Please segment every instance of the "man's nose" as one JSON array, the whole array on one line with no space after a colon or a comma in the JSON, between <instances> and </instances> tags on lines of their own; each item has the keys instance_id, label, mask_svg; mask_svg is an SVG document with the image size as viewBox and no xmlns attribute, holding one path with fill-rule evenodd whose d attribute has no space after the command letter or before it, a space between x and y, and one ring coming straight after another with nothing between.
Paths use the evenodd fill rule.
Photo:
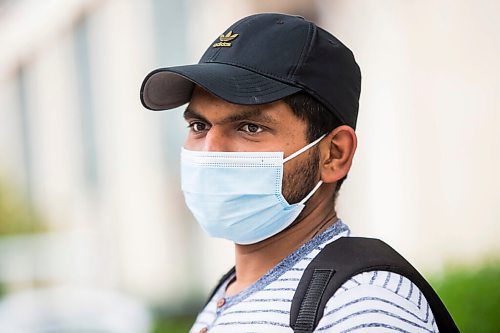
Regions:
<instances>
[{"instance_id":1,"label":"man's nose","mask_svg":"<svg viewBox=\"0 0 500 333\"><path fill-rule=\"evenodd\" d=\"M205 139L203 151L230 151L230 139L224 131L214 126L207 132Z\"/></svg>"}]
</instances>

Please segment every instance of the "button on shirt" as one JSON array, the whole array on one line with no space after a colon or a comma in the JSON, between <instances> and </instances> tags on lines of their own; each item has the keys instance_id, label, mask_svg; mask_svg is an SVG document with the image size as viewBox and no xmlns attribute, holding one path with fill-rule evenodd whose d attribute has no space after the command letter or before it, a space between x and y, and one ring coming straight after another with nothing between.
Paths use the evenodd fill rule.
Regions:
<instances>
[{"instance_id":1,"label":"button on shirt","mask_svg":"<svg viewBox=\"0 0 500 333\"><path fill-rule=\"evenodd\" d=\"M225 298L220 298L217 302L217 308L221 308L225 303Z\"/></svg>"}]
</instances>

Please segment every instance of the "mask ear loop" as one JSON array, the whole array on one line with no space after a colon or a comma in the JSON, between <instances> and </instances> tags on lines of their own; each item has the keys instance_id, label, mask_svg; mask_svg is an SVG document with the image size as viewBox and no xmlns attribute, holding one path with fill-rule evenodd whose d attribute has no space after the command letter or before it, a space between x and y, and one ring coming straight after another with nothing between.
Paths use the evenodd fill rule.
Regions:
<instances>
[{"instance_id":1,"label":"mask ear loop","mask_svg":"<svg viewBox=\"0 0 500 333\"><path fill-rule=\"evenodd\" d=\"M323 183L323 182L324 181L320 180L307 196L302 199L299 204L303 204L309 200L319 188Z\"/></svg>"},{"instance_id":2,"label":"mask ear loop","mask_svg":"<svg viewBox=\"0 0 500 333\"><path fill-rule=\"evenodd\" d=\"M291 154L287 157L283 159L283 163L284 163L290 160L304 152L314 146L324 138L327 134L328 133L325 133L317 139L299 150L294 153ZM320 180L307 196L302 199L299 203L299 204L303 204L309 200L319 188L323 183L323 182L324 181Z\"/></svg>"},{"instance_id":3,"label":"mask ear loop","mask_svg":"<svg viewBox=\"0 0 500 333\"><path fill-rule=\"evenodd\" d=\"M283 159L283 163L285 163L290 160L304 152L314 146L326 136L326 133L324 134L314 141L302 148Z\"/></svg>"}]
</instances>

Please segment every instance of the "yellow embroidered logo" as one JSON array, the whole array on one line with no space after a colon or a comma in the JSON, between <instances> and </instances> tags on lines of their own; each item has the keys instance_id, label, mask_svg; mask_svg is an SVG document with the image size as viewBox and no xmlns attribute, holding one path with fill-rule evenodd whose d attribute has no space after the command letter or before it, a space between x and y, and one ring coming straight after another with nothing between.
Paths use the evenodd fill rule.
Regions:
<instances>
[{"instance_id":1,"label":"yellow embroidered logo","mask_svg":"<svg viewBox=\"0 0 500 333\"><path fill-rule=\"evenodd\" d=\"M239 36L239 34L233 34L232 30L231 32L230 30L226 35L222 34L219 38L220 42L214 43L213 45L214 49L216 47L230 47L231 45L231 43L229 43Z\"/></svg>"}]
</instances>

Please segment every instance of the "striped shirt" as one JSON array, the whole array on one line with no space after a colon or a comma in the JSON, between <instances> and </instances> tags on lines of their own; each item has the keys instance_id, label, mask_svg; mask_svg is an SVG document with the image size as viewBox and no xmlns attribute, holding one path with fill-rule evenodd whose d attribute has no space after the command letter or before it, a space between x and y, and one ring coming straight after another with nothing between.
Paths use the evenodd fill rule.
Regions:
<instances>
[{"instance_id":1,"label":"striped shirt","mask_svg":"<svg viewBox=\"0 0 500 333\"><path fill-rule=\"evenodd\" d=\"M225 288L234 276L229 277L216 292L213 297L198 316L190 332L194 333L207 331L215 333L256 332L278 332L289 333L293 332L289 325L291 301L304 270L314 257L329 243L341 237L351 236L349 228L339 220L339 221L289 255L251 286L234 296L224 296ZM316 332L438 332L434 317L426 300L422 293L411 281L400 275L384 271L373 271L356 275L341 286L327 303L324 314L315 331Z\"/></svg>"}]
</instances>

